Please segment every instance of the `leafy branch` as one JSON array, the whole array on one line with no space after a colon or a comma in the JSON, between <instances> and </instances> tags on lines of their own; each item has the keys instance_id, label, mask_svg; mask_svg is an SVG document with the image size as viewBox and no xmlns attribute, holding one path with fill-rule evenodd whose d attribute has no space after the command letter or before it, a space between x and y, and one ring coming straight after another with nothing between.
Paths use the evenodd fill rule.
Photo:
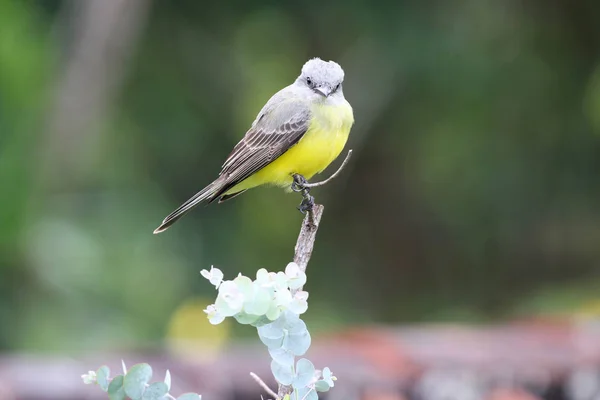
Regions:
<instances>
[{"instance_id":1,"label":"leafy branch","mask_svg":"<svg viewBox=\"0 0 600 400\"><path fill-rule=\"evenodd\" d=\"M171 376L169 371L166 372L164 380L150 383L153 372L151 366L145 363L133 365L128 371L125 364L122 360L123 373L110 378L110 369L106 366L102 366L96 371L90 371L82 376L84 384L97 384L101 389L107 393L110 400L124 400L128 398L132 400L161 400L165 399L176 400L201 400L201 396L195 393L188 393L175 397L169 393L171 386Z\"/></svg>"},{"instance_id":2,"label":"leafy branch","mask_svg":"<svg viewBox=\"0 0 600 400\"><path fill-rule=\"evenodd\" d=\"M325 392L333 388L336 378L327 367L319 370L306 358L295 359L306 353L311 343L311 336L304 321L299 317L308 310L308 293L302 289L307 280L306 271L314 247L316 236L325 207L315 203L309 193L311 188L324 185L337 176L350 160L351 149L338 170L326 180L311 184L299 175L295 175L293 189L301 193L304 199L299 209L308 211L304 217L295 248L293 261L287 265L284 271L270 272L263 268L257 271L255 280L240 274L232 280L224 280L224 273L216 268L201 271L201 275L214 285L218 292L216 300L204 310L212 324L219 324L229 317L233 317L238 323L255 327L262 343L266 346L271 357L271 371L278 384L277 394L254 373L249 374L263 389L277 400L318 400L318 392ZM168 371L164 381L150 383L153 369L147 364L137 364L128 371L123 363L123 374L110 379L108 367L104 366L83 376L84 383L97 383L108 395L110 400L123 400L127 398L134 400L201 400L200 395L193 393L187 393L176 398L169 393L171 377Z\"/></svg>"}]
</instances>

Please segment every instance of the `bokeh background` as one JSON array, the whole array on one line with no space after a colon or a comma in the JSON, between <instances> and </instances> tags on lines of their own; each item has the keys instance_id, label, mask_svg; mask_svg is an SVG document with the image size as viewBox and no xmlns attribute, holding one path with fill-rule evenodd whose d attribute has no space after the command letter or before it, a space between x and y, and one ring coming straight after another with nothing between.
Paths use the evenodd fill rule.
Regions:
<instances>
[{"instance_id":1,"label":"bokeh background","mask_svg":"<svg viewBox=\"0 0 600 400\"><path fill-rule=\"evenodd\" d=\"M594 325L600 318L600 4L597 0L493 1L327 1L277 2L268 0L219 2L128 0L0 0L0 360L0 398L86 398L91 392L71 393L68 384L56 397L43 380L32 386L26 367L77 365L69 372L57 373L52 382L78 380L81 373L134 353L140 359L149 354L173 365L196 344L204 342L202 356L217 359L224 350L257 342L251 328L232 325L209 326L202 311L216 294L198 272L215 264L231 279L239 272L250 275L260 267L280 271L291 258L302 215L295 209L301 198L275 189L254 190L225 204L199 208L162 235L151 235L164 216L215 177L222 163L271 94L295 80L304 61L314 56L338 61L346 71L344 94L354 109L356 122L348 146L355 154L340 178L313 192L326 209L308 274L311 307L305 318L315 337L343 334L357 328L377 330L410 326L499 327L525 320L555 327ZM600 377L592 371L591 378L600 394ZM269 363L266 354L254 364ZM590 365L598 367L599 351Z\"/></svg>"}]
</instances>

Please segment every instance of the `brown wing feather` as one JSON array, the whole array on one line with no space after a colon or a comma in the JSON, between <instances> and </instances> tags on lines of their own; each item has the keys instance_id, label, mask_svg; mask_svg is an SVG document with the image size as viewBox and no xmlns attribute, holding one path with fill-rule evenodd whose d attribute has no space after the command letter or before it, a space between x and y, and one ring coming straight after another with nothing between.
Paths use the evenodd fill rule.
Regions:
<instances>
[{"instance_id":1,"label":"brown wing feather","mask_svg":"<svg viewBox=\"0 0 600 400\"><path fill-rule=\"evenodd\" d=\"M225 162L219 177L224 180L222 188L211 197L213 201L234 186L278 158L301 139L308 129L308 119L305 114L293 116L294 118L274 129L268 129L258 126L251 128L244 137L236 146Z\"/></svg>"},{"instance_id":2,"label":"brown wing feather","mask_svg":"<svg viewBox=\"0 0 600 400\"><path fill-rule=\"evenodd\" d=\"M162 223L153 233L158 233L165 230L193 208L202 202L212 202L221 197L224 201L240 193L223 196L228 190L282 155L302 138L308 129L310 112L305 103L289 95L291 89L288 87L274 95L262 109L252 127L235 147L223 165L222 170L217 179L192 197L165 218Z\"/></svg>"}]
</instances>

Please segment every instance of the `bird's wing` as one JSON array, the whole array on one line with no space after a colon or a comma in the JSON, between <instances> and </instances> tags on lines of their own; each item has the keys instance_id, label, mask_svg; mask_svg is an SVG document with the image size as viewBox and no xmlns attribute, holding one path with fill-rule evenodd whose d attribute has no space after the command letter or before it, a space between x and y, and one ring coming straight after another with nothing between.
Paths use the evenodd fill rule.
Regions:
<instances>
[{"instance_id":1,"label":"bird's wing","mask_svg":"<svg viewBox=\"0 0 600 400\"><path fill-rule=\"evenodd\" d=\"M211 202L222 196L231 188L279 157L298 142L308 130L310 118L310 110L306 102L299 99L288 92L289 88L278 92L264 107L253 124L244 137L236 146L223 165L222 170L217 179L192 197L165 218L162 223L153 233L158 233L165 230L186 213L203 201Z\"/></svg>"},{"instance_id":2,"label":"bird's wing","mask_svg":"<svg viewBox=\"0 0 600 400\"><path fill-rule=\"evenodd\" d=\"M310 111L305 102L292 99L263 109L259 115L256 121L243 138L235 147L226 160L219 176L224 182L223 188L218 196L258 171L279 157L298 142L308 130L310 117Z\"/></svg>"}]
</instances>

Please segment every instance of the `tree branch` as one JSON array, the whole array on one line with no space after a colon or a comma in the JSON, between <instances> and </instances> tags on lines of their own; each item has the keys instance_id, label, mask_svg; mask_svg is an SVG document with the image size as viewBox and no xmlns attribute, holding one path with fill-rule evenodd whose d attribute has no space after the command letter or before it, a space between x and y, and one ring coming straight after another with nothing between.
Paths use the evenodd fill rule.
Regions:
<instances>
[{"instance_id":1,"label":"tree branch","mask_svg":"<svg viewBox=\"0 0 600 400\"><path fill-rule=\"evenodd\" d=\"M311 210L304 217L295 248L295 252L293 260L303 272L305 272L312 253L315 242L316 236L324 209L324 205L315 204ZM283 399L287 394L291 394L293 390L292 386L279 384L277 396L276 399ZM292 295L293 295L303 288L292 290Z\"/></svg>"},{"instance_id":2,"label":"tree branch","mask_svg":"<svg viewBox=\"0 0 600 400\"><path fill-rule=\"evenodd\" d=\"M250 372L250 376L264 389L267 393L275 399L277 399L278 395L262 380L259 376L252 372Z\"/></svg>"},{"instance_id":3,"label":"tree branch","mask_svg":"<svg viewBox=\"0 0 600 400\"><path fill-rule=\"evenodd\" d=\"M319 204L315 204L312 209L305 215L295 247L295 252L293 260L304 273L306 271L308 263L311 257L317 233L321 219L324 210L324 206Z\"/></svg>"}]
</instances>

